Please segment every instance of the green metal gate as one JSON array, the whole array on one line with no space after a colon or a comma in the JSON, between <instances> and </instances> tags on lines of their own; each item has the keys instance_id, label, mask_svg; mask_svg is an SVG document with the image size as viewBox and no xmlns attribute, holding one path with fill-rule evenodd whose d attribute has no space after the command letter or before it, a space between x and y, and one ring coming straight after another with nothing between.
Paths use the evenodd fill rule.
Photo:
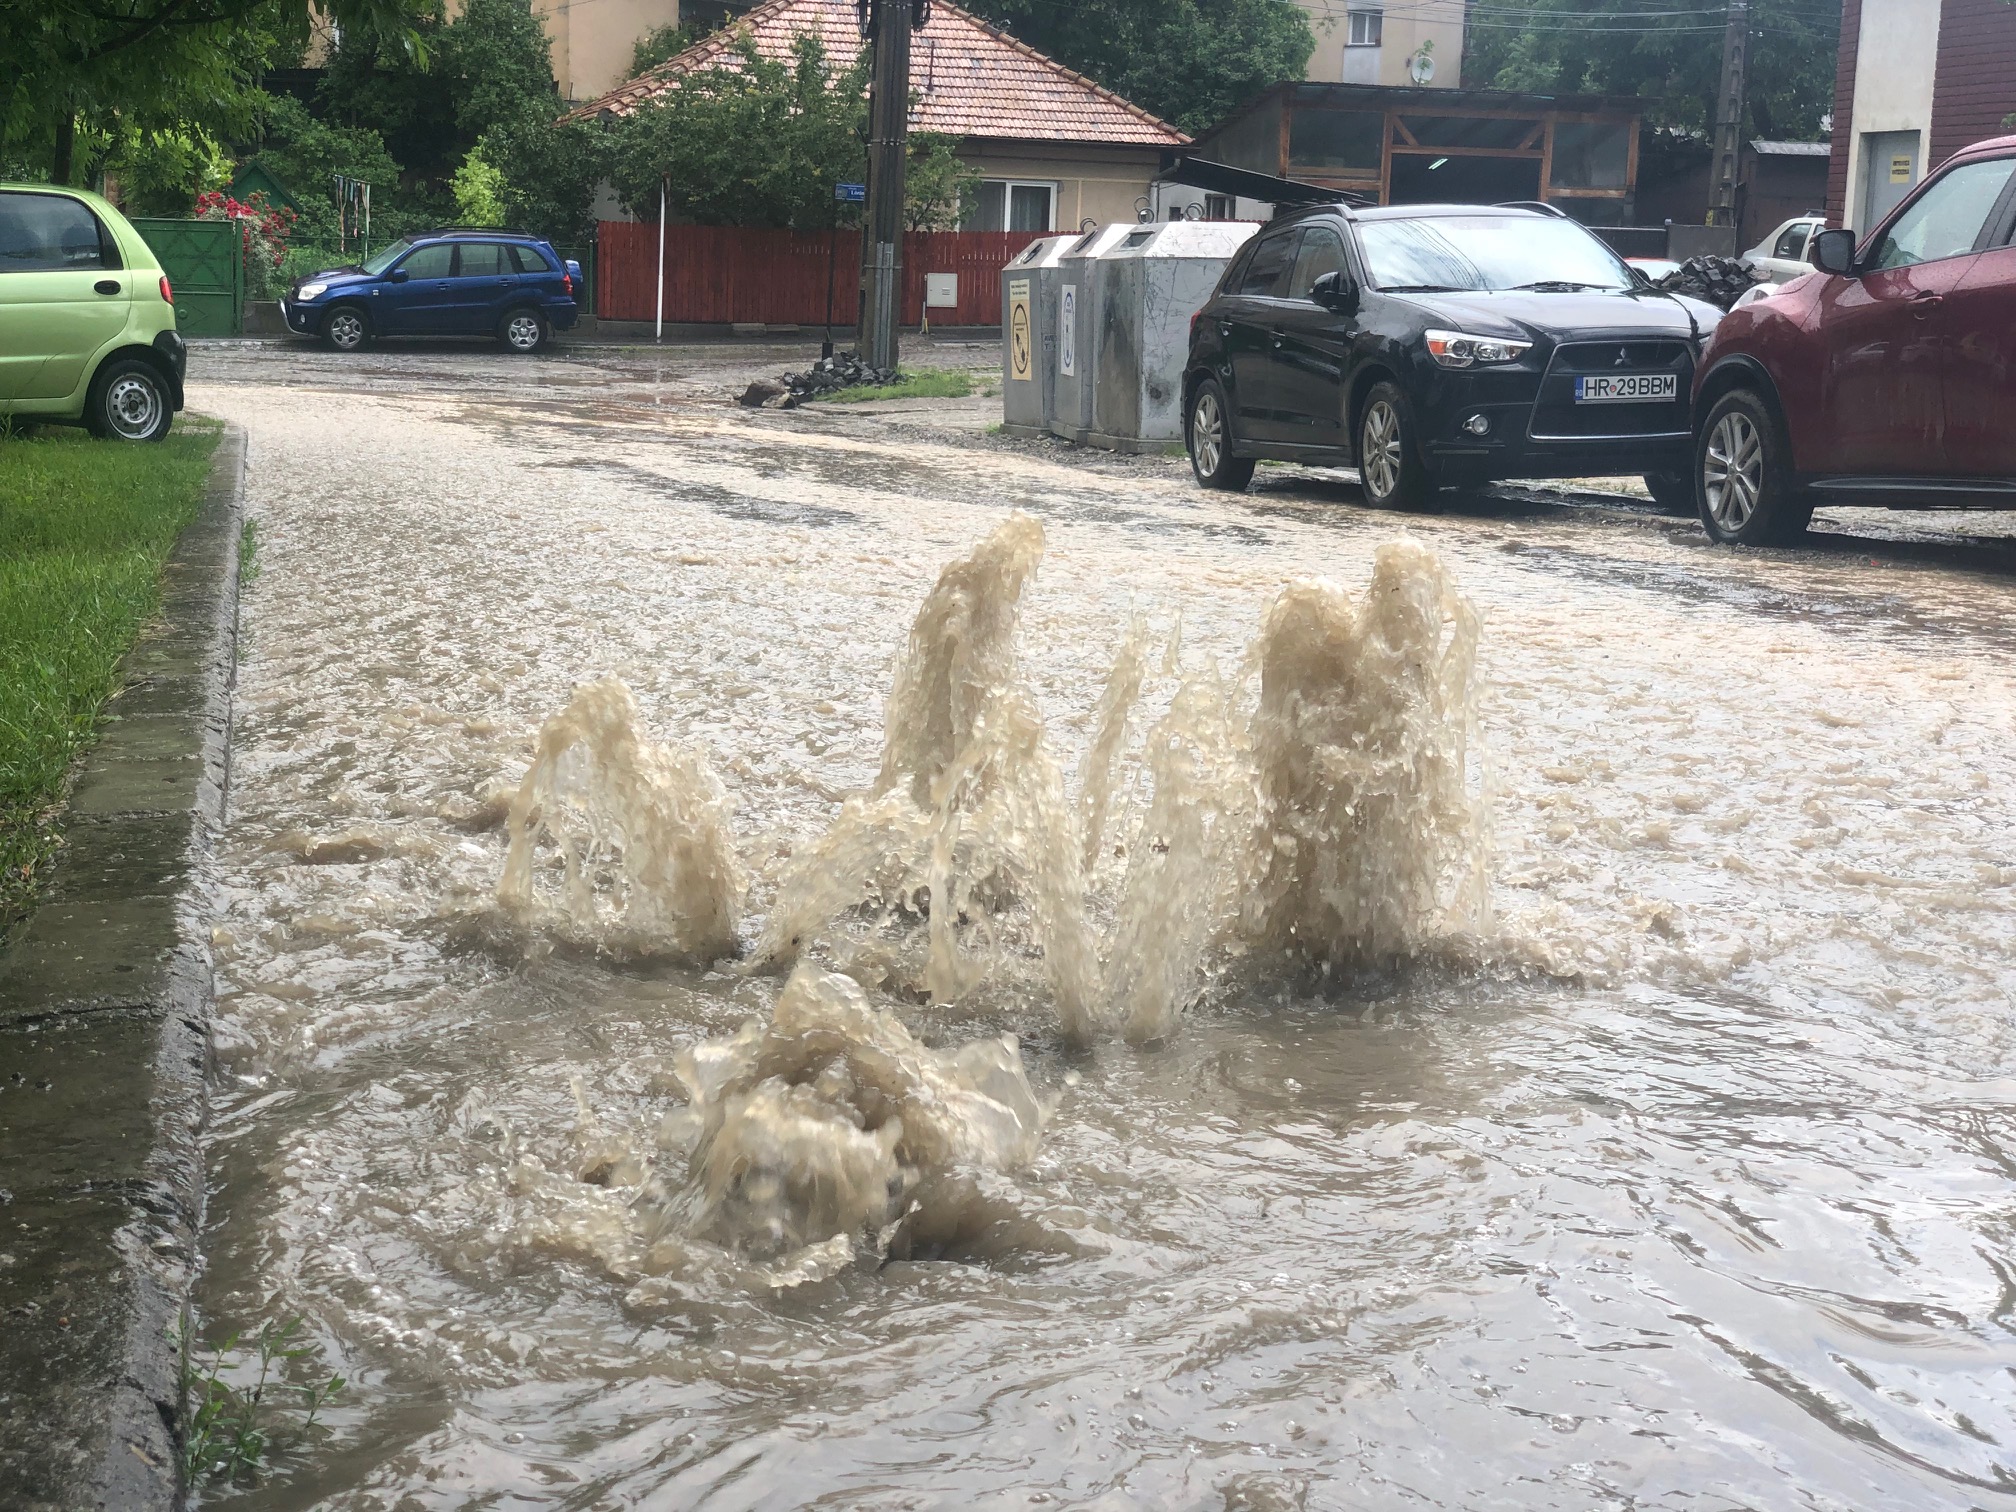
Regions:
<instances>
[{"instance_id":1,"label":"green metal gate","mask_svg":"<svg viewBox=\"0 0 2016 1512\"><path fill-rule=\"evenodd\" d=\"M184 336L238 335L241 329L245 290L242 239L239 227L227 221L138 218L130 221L158 259L170 282L176 307L178 328Z\"/></svg>"}]
</instances>

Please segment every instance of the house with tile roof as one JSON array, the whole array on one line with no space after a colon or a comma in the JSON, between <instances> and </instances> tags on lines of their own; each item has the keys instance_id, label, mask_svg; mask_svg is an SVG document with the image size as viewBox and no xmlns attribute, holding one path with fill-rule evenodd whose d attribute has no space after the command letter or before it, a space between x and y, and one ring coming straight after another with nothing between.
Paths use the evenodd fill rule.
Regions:
<instances>
[{"instance_id":1,"label":"house with tile roof","mask_svg":"<svg viewBox=\"0 0 2016 1512\"><path fill-rule=\"evenodd\" d=\"M982 176L964 215L963 229L1036 233L1137 219L1141 210L1160 217L1154 180L1164 151L1189 141L1173 126L951 4L934 0L927 22L913 35L911 128L955 138L959 157ZM678 80L699 70L742 67L736 39L746 33L762 56L789 62L797 35L815 34L834 63L846 67L864 47L854 0L764 0L736 22L658 67L574 110L577 117L621 118L676 87Z\"/></svg>"}]
</instances>

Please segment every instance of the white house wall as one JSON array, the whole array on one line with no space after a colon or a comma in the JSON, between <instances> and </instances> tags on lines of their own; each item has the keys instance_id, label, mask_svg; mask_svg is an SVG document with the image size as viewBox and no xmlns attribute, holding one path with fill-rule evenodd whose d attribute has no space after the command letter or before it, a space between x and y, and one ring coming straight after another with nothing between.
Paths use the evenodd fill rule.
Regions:
<instances>
[{"instance_id":1,"label":"white house wall","mask_svg":"<svg viewBox=\"0 0 2016 1512\"><path fill-rule=\"evenodd\" d=\"M1845 210L1846 224L1860 232L1865 183L1864 140L1871 133L1914 130L1920 134L1919 173L1925 170L1924 156L1931 129L1937 52L1941 18L1941 0L1863 0L1852 108Z\"/></svg>"}]
</instances>

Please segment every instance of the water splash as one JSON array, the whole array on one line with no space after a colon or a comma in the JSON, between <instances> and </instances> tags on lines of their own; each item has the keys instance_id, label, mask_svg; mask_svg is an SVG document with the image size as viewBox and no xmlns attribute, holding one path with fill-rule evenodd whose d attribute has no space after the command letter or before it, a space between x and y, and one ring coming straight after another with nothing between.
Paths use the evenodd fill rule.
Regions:
<instances>
[{"instance_id":1,"label":"water splash","mask_svg":"<svg viewBox=\"0 0 2016 1512\"><path fill-rule=\"evenodd\" d=\"M1473 771L1479 619L1434 553L1409 538L1379 547L1369 588L1358 603L1336 584L1309 579L1284 587L1267 612L1257 646L1261 686L1252 731L1258 807L1250 887L1240 931L1252 946L1328 967L1390 963L1449 936L1480 934L1489 923L1487 793Z\"/></svg>"},{"instance_id":2,"label":"water splash","mask_svg":"<svg viewBox=\"0 0 2016 1512\"><path fill-rule=\"evenodd\" d=\"M1475 744L1479 619L1432 551L1406 538L1380 547L1363 597L1325 580L1297 580L1276 593L1237 678L1210 671L1182 680L1140 752L1127 749L1131 717L1150 683L1147 622L1136 616L1103 689L1073 795L1021 670L1017 631L1022 597L1044 555L1042 527L1019 512L942 572L914 621L888 700L882 762L874 788L846 800L830 828L787 860L751 964L793 966L813 952L872 989L946 1004L1003 981L1047 995L1065 1039L1084 1044L1117 1022L1135 1044L1164 1038L1232 953L1330 969L1387 964L1482 935L1489 923L1487 797ZM540 756L511 809L512 848L500 897L521 916L532 908L533 843L550 835L565 862L556 914L578 933L610 936L609 896L620 893L620 933L699 958L733 949L739 888L723 795L700 752L644 742L621 684L589 686L541 735ZM1147 798L1121 807L1117 880L1095 875L1118 791ZM773 1131L811 1115L789 1098L744 1109ZM870 1167L890 1157L863 1144L854 1154ZM1176 671L1174 632L1157 675Z\"/></svg>"},{"instance_id":3,"label":"water splash","mask_svg":"<svg viewBox=\"0 0 2016 1512\"><path fill-rule=\"evenodd\" d=\"M1016 511L969 554L944 568L913 623L887 706L883 762L874 791L849 800L825 835L799 851L787 867L755 955L758 961L786 964L823 942L849 970L872 961L884 983L950 1002L1001 971L1010 953L1023 946L1038 954L1066 1037L1088 1040L1096 1029L1101 995L1097 943L1086 916L1080 826L1035 702L1022 680L1016 636L1021 596L1042 558L1045 536L1035 519ZM887 927L905 930L920 916L926 921L924 958L909 965L874 943ZM869 928L848 940L832 927L841 915L865 907L876 912Z\"/></svg>"},{"instance_id":4,"label":"water splash","mask_svg":"<svg viewBox=\"0 0 2016 1512\"><path fill-rule=\"evenodd\" d=\"M619 955L662 954L702 962L736 953L743 881L730 826L731 802L702 749L655 743L641 734L639 709L626 685L612 679L584 685L565 709L541 727L535 759L512 800L507 820L509 846L497 897L502 910L527 928ZM557 856L559 878L537 864L543 843Z\"/></svg>"},{"instance_id":5,"label":"water splash","mask_svg":"<svg viewBox=\"0 0 2016 1512\"><path fill-rule=\"evenodd\" d=\"M802 964L787 981L768 1024L753 1021L732 1037L682 1051L676 1068L690 1100L664 1131L666 1164L686 1150L684 1180L648 1189L649 1237L698 1240L786 1271L806 1260L821 1268L838 1241L880 1250L915 1208L921 1184L956 1170L1009 1171L1035 1155L1046 1111L1027 1080L1013 1036L980 1040L945 1051L918 1042L894 1013L872 1006L856 981Z\"/></svg>"}]
</instances>

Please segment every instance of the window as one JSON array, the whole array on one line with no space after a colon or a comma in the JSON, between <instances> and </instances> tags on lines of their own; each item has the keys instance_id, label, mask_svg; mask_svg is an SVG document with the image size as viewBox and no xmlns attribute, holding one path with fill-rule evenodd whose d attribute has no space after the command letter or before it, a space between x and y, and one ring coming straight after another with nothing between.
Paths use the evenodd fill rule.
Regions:
<instances>
[{"instance_id":1,"label":"window","mask_svg":"<svg viewBox=\"0 0 2016 1512\"><path fill-rule=\"evenodd\" d=\"M1554 189L1622 190L1628 186L1631 131L1629 123L1560 121L1554 125L1550 183Z\"/></svg>"},{"instance_id":2,"label":"window","mask_svg":"<svg viewBox=\"0 0 2016 1512\"><path fill-rule=\"evenodd\" d=\"M116 270L121 264L116 245L88 207L66 196L36 193L0 193L0 271Z\"/></svg>"},{"instance_id":3,"label":"window","mask_svg":"<svg viewBox=\"0 0 2016 1512\"><path fill-rule=\"evenodd\" d=\"M515 271L524 274L542 274L554 271L546 261L543 253L532 247L512 244L508 249Z\"/></svg>"},{"instance_id":4,"label":"window","mask_svg":"<svg viewBox=\"0 0 2016 1512\"><path fill-rule=\"evenodd\" d=\"M1801 221L1789 227L1778 239L1771 254L1773 258L1796 261L1804 258L1812 224Z\"/></svg>"},{"instance_id":5,"label":"window","mask_svg":"<svg viewBox=\"0 0 2016 1512\"><path fill-rule=\"evenodd\" d=\"M508 263L505 247L495 243L459 243L459 261L457 271L458 277L498 277L515 270Z\"/></svg>"},{"instance_id":6,"label":"window","mask_svg":"<svg viewBox=\"0 0 2016 1512\"><path fill-rule=\"evenodd\" d=\"M443 279L451 276L454 247L448 243L433 243L421 247L410 254L400 266L410 279Z\"/></svg>"},{"instance_id":7,"label":"window","mask_svg":"<svg viewBox=\"0 0 2016 1512\"><path fill-rule=\"evenodd\" d=\"M1632 288L1632 278L1621 260L1589 231L1572 221L1531 215L1481 214L1359 221L1358 246L1373 285L1385 291L1416 290L1473 291L1514 289L1531 284L1579 284L1591 289L1614 290Z\"/></svg>"},{"instance_id":8,"label":"window","mask_svg":"<svg viewBox=\"0 0 2016 1512\"><path fill-rule=\"evenodd\" d=\"M984 179L978 187L962 221L962 230L987 231L1047 232L1053 230L1056 184L1050 183Z\"/></svg>"},{"instance_id":9,"label":"window","mask_svg":"<svg viewBox=\"0 0 2016 1512\"><path fill-rule=\"evenodd\" d=\"M1966 164L1936 179L1899 217L1884 236L1868 266L1877 269L1901 267L1952 257L1972 251L1987 219L2016 170L2016 159L2000 159Z\"/></svg>"},{"instance_id":10,"label":"window","mask_svg":"<svg viewBox=\"0 0 2016 1512\"><path fill-rule=\"evenodd\" d=\"M1239 295L1249 297L1283 297L1283 285L1293 265L1301 231L1296 227L1264 238L1258 244L1252 260L1247 266L1237 291Z\"/></svg>"},{"instance_id":11,"label":"window","mask_svg":"<svg viewBox=\"0 0 2016 1512\"><path fill-rule=\"evenodd\" d=\"M1383 12L1379 10L1354 10L1348 11L1347 47L1378 47L1382 45L1383 23Z\"/></svg>"},{"instance_id":12,"label":"window","mask_svg":"<svg viewBox=\"0 0 2016 1512\"><path fill-rule=\"evenodd\" d=\"M1214 221L1225 221L1233 219L1235 206L1233 198L1226 195L1207 193L1204 199L1203 219Z\"/></svg>"},{"instance_id":13,"label":"window","mask_svg":"<svg viewBox=\"0 0 2016 1512\"><path fill-rule=\"evenodd\" d=\"M1344 250L1341 239L1334 231L1321 226L1306 228L1289 287L1289 297L1307 301L1317 279L1329 272L1342 271L1346 267Z\"/></svg>"}]
</instances>

